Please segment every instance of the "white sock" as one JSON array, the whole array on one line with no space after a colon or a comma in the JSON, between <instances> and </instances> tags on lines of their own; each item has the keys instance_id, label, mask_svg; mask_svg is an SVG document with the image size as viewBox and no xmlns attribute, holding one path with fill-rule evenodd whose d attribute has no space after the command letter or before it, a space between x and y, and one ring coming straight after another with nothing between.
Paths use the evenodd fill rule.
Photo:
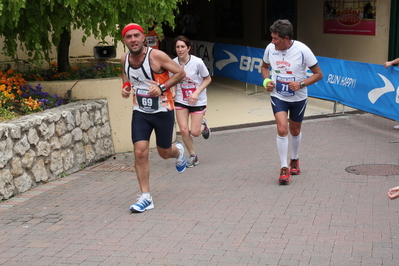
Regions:
<instances>
[{"instance_id":1,"label":"white sock","mask_svg":"<svg viewBox=\"0 0 399 266\"><path fill-rule=\"evenodd\" d=\"M288 167L287 159L288 151L288 136L284 137L281 137L277 135L276 141L277 145L277 149L279 154L281 164L281 168L284 167Z\"/></svg>"},{"instance_id":2,"label":"white sock","mask_svg":"<svg viewBox=\"0 0 399 266\"><path fill-rule=\"evenodd\" d=\"M301 132L300 134L296 136L292 136L292 155L291 159L298 159L299 150L301 142L302 136Z\"/></svg>"},{"instance_id":3,"label":"white sock","mask_svg":"<svg viewBox=\"0 0 399 266\"><path fill-rule=\"evenodd\" d=\"M150 193L149 192L145 192L141 194L143 195L142 196L147 199L151 199Z\"/></svg>"}]
</instances>

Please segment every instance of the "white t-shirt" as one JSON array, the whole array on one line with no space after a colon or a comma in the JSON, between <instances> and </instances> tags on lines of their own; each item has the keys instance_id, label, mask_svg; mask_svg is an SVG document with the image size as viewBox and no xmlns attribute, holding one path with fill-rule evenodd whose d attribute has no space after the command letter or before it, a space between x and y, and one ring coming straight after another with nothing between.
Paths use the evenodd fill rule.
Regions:
<instances>
[{"instance_id":1,"label":"white t-shirt","mask_svg":"<svg viewBox=\"0 0 399 266\"><path fill-rule=\"evenodd\" d=\"M317 64L318 62L312 51L306 45L299 41L293 40L292 46L286 50L276 50L274 44L270 43L266 48L264 53L263 60L266 64L270 64L271 68L271 77L276 85L270 95L278 98L281 100L289 102L294 102L301 101L307 98L308 93L306 87L303 88L294 92L289 89L288 82L293 81L301 82L306 79L306 75L308 67L311 67Z\"/></svg>"},{"instance_id":2,"label":"white t-shirt","mask_svg":"<svg viewBox=\"0 0 399 266\"><path fill-rule=\"evenodd\" d=\"M197 103L194 105L190 105L188 101L189 96L203 83L204 78L209 77L209 72L205 64L202 59L197 57L193 55L190 55L190 59L185 65L184 69L186 73L186 77L181 80L176 86L176 93L175 102L177 102L189 106L207 106L207 99L206 88L199 94ZM178 57L172 59L180 65Z\"/></svg>"}]
</instances>

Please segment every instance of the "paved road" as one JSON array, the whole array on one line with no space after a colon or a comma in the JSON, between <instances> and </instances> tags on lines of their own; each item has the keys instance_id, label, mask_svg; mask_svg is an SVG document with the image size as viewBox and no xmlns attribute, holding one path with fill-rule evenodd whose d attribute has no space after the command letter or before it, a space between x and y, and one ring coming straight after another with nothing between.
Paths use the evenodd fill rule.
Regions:
<instances>
[{"instance_id":1,"label":"paved road","mask_svg":"<svg viewBox=\"0 0 399 266\"><path fill-rule=\"evenodd\" d=\"M214 131L209 140L195 139L201 164L180 174L175 171L173 160L162 160L153 150L150 155L152 194L156 208L141 214L131 214L128 207L135 202L139 189L132 169L133 153L118 154L108 160L61 179L31 190L0 205L0 265L8 265L219 265L309 265L354 266L399 265L399 200L390 201L387 196L388 188L399 185L398 147L399 133L393 129L394 121L368 114L349 114L342 116L329 116L303 121L303 143L300 154L302 172L288 186L279 186L278 181L279 164L275 144L275 125L269 125ZM345 171L349 167L353 172Z\"/></svg>"}]
</instances>

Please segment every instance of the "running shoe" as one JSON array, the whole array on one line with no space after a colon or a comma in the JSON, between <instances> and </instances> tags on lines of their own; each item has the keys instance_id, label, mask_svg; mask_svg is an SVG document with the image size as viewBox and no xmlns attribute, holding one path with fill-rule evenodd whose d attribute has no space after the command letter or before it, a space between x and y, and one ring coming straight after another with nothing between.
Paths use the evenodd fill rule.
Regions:
<instances>
[{"instance_id":1,"label":"running shoe","mask_svg":"<svg viewBox=\"0 0 399 266\"><path fill-rule=\"evenodd\" d=\"M175 158L176 169L179 173L183 172L186 168L187 165L186 160L184 156L184 148L182 144L181 143L177 143L176 146L180 152L179 157Z\"/></svg>"},{"instance_id":2,"label":"running shoe","mask_svg":"<svg viewBox=\"0 0 399 266\"><path fill-rule=\"evenodd\" d=\"M299 175L300 173L300 167L299 158L297 159L291 159L290 164L290 174L293 175Z\"/></svg>"},{"instance_id":3,"label":"running shoe","mask_svg":"<svg viewBox=\"0 0 399 266\"><path fill-rule=\"evenodd\" d=\"M198 156L196 155L190 155L189 159L187 161L187 167L190 168L191 168L199 164Z\"/></svg>"},{"instance_id":4,"label":"running shoe","mask_svg":"<svg viewBox=\"0 0 399 266\"><path fill-rule=\"evenodd\" d=\"M288 184L286 183L290 182L290 172L288 168L286 167L282 167L284 168L281 168L280 172L279 183L283 185Z\"/></svg>"},{"instance_id":5,"label":"running shoe","mask_svg":"<svg viewBox=\"0 0 399 266\"><path fill-rule=\"evenodd\" d=\"M399 129L399 125L397 125L392 128L396 129Z\"/></svg>"},{"instance_id":6,"label":"running shoe","mask_svg":"<svg viewBox=\"0 0 399 266\"><path fill-rule=\"evenodd\" d=\"M204 124L204 130L202 132L202 136L205 138L203 139L208 139L211 133L211 131L209 127L208 128L206 119L203 118L202 123L203 126Z\"/></svg>"},{"instance_id":7,"label":"running shoe","mask_svg":"<svg viewBox=\"0 0 399 266\"><path fill-rule=\"evenodd\" d=\"M131 206L130 207L131 212L138 212L140 213L146 211L144 210L149 210L154 208L154 206L153 201L151 195L150 197L142 195L137 199L137 203Z\"/></svg>"}]
</instances>

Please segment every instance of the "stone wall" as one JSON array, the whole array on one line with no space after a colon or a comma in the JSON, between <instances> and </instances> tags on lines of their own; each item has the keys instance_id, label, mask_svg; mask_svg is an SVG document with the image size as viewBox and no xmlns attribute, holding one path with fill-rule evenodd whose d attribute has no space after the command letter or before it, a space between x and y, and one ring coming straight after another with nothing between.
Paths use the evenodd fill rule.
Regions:
<instances>
[{"instance_id":1,"label":"stone wall","mask_svg":"<svg viewBox=\"0 0 399 266\"><path fill-rule=\"evenodd\" d=\"M44 183L78 171L85 167L107 158L115 153L111 131L107 100L102 99L98 100L88 100L75 102L34 114L26 115L20 118L0 123L0 201L4 200Z\"/></svg>"}]
</instances>

